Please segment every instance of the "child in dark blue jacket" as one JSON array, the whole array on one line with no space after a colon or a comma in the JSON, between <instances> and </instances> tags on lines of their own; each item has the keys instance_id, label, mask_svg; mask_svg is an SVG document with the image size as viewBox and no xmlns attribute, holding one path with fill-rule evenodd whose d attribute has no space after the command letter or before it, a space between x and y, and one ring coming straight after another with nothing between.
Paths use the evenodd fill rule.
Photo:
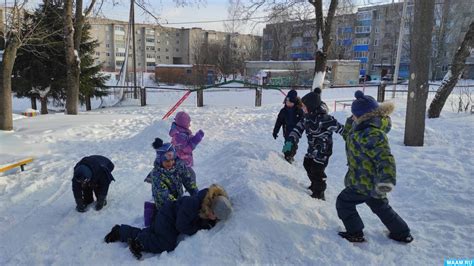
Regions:
<instances>
[{"instance_id":1,"label":"child in dark blue jacket","mask_svg":"<svg viewBox=\"0 0 474 266\"><path fill-rule=\"evenodd\" d=\"M303 118L304 114L301 108L301 103L297 95L297 91L293 89L288 92L284 102L285 106L281 109L278 115L273 131L273 135L274 139L277 139L280 128L283 127L283 135L286 143L289 139L289 135L298 122ZM291 163L295 160L293 158L295 154L290 151L284 152L285 159Z\"/></svg>"},{"instance_id":2,"label":"child in dark blue jacket","mask_svg":"<svg viewBox=\"0 0 474 266\"><path fill-rule=\"evenodd\" d=\"M97 201L95 208L98 211L102 209L107 203L106 199L108 191L109 185L114 179L111 173L114 168L114 164L106 157L99 155L93 155L82 158L74 167L74 173L72 181L72 189L76 204L76 210L79 212L85 212L88 205L94 202L93 193L95 194Z\"/></svg>"},{"instance_id":3,"label":"child in dark blue jacket","mask_svg":"<svg viewBox=\"0 0 474 266\"><path fill-rule=\"evenodd\" d=\"M176 201L168 201L159 211L151 226L143 229L138 228L127 225L115 225L109 233L105 236L104 241L108 243L120 241L127 242L130 250L134 256L139 260L142 256L142 252L160 253L166 251L171 251L175 249L178 244L178 237L180 234L187 235L193 235L198 231L204 229L210 229L215 226L216 222L227 219L230 215L232 211L232 207L227 195L223 188L217 185L211 185L210 187L202 190L193 196L185 196Z\"/></svg>"}]
</instances>

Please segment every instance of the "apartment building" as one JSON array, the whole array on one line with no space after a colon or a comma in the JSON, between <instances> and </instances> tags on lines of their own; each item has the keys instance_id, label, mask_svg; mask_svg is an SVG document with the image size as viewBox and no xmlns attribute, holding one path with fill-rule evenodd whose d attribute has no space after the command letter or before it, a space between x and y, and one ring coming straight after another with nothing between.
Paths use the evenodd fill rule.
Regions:
<instances>
[{"instance_id":1,"label":"apartment building","mask_svg":"<svg viewBox=\"0 0 474 266\"><path fill-rule=\"evenodd\" d=\"M135 24L136 67L138 72L154 72L157 64L193 64L197 63L199 50L202 44L209 44L218 42L225 43L231 40L233 45L242 53L248 53L247 47L257 45L256 49L260 50L260 37L258 36L243 34L234 34L198 28L173 28L150 24ZM89 21L92 27L91 32L92 37L98 40L99 46L96 50L96 63L102 63L105 71L119 71L125 60L125 56L127 52L126 39L128 35L129 27L128 22L122 21L99 18L90 18ZM130 68L132 64L131 51L129 54L128 64ZM128 49L132 49L131 42Z\"/></svg>"},{"instance_id":2,"label":"apartment building","mask_svg":"<svg viewBox=\"0 0 474 266\"><path fill-rule=\"evenodd\" d=\"M403 3L394 3L358 8L357 13L336 16L333 25L333 43L328 55L328 59L355 59L361 62L360 75L368 74L380 77L394 72L395 66L399 33L403 7ZM440 39L438 33L443 21L442 17L445 0L437 0L435 4L435 24L433 29L432 54L432 78L441 79L447 71L452 58L463 38L474 15L474 5L468 1L456 0L448 0L447 13L444 35ZM314 20L307 21L294 21L271 24L267 24L263 31L262 60L314 60L314 35L311 29L314 24ZM408 0L407 13L403 30L403 39L399 72L399 76L405 78L409 76L411 27L413 23L413 1ZM474 78L474 52L466 61L465 78Z\"/></svg>"}]
</instances>

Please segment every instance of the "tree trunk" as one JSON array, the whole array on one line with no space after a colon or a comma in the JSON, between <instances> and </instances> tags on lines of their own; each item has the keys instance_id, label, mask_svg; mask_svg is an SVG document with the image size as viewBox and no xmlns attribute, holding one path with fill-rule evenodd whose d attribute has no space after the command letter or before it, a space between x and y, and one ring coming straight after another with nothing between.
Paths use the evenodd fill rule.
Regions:
<instances>
[{"instance_id":1,"label":"tree trunk","mask_svg":"<svg viewBox=\"0 0 474 266\"><path fill-rule=\"evenodd\" d=\"M47 104L48 102L47 96L43 97L40 97L41 108L41 112L42 116L44 114L48 114Z\"/></svg>"},{"instance_id":2,"label":"tree trunk","mask_svg":"<svg viewBox=\"0 0 474 266\"><path fill-rule=\"evenodd\" d=\"M428 118L438 118L443 108L448 97L451 93L457 83L458 80L462 74L465 67L465 62L470 53L470 51L474 46L474 22L471 22L468 32L467 32L461 45L454 56L451 64L451 68L445 76L442 83L429 107L428 112Z\"/></svg>"},{"instance_id":3,"label":"tree trunk","mask_svg":"<svg viewBox=\"0 0 474 266\"><path fill-rule=\"evenodd\" d=\"M12 107L12 100L11 79L13 67L18 49L20 45L20 41L17 36L12 34L9 39L3 54L3 59L0 63L0 86L2 86L0 89L0 130L13 130Z\"/></svg>"},{"instance_id":4,"label":"tree trunk","mask_svg":"<svg viewBox=\"0 0 474 266\"><path fill-rule=\"evenodd\" d=\"M64 11L64 17L65 27L64 31L65 35L64 39L65 41L66 65L67 72L66 77L66 114L75 115L78 113L79 87L79 77L80 69L79 48L75 47L74 30L73 20L72 16L72 12L73 0L65 0Z\"/></svg>"},{"instance_id":5,"label":"tree trunk","mask_svg":"<svg viewBox=\"0 0 474 266\"><path fill-rule=\"evenodd\" d=\"M30 97L31 103L31 105L32 109L37 110L36 97L37 96L32 96Z\"/></svg>"},{"instance_id":6,"label":"tree trunk","mask_svg":"<svg viewBox=\"0 0 474 266\"><path fill-rule=\"evenodd\" d=\"M429 75L429 66L431 46L426 46L427 43L431 43L431 34L433 25L434 7L434 1L419 0L415 0L414 9L414 20L410 58L412 63L410 67L410 79L408 89L408 93L406 117L404 144L408 146L423 146L424 140L426 103L429 87L428 83Z\"/></svg>"},{"instance_id":7,"label":"tree trunk","mask_svg":"<svg viewBox=\"0 0 474 266\"><path fill-rule=\"evenodd\" d=\"M326 72L327 58L327 54L330 48L332 41L331 36L331 32L332 24L337 6L338 6L338 0L331 0L329 8L327 14L325 22L323 16L323 9L322 0L317 0L315 1L309 1L313 6L315 10L316 23L315 24L316 43L314 76L312 88L313 91L316 87L323 88L324 80ZM320 38L323 38L321 43Z\"/></svg>"},{"instance_id":8,"label":"tree trunk","mask_svg":"<svg viewBox=\"0 0 474 266\"><path fill-rule=\"evenodd\" d=\"M87 95L85 96L86 110L86 111L90 111L91 109L91 97Z\"/></svg>"},{"instance_id":9,"label":"tree trunk","mask_svg":"<svg viewBox=\"0 0 474 266\"><path fill-rule=\"evenodd\" d=\"M434 63L432 66L432 80L434 80L438 79L438 73L441 67L441 59L444 55L445 51L445 45L444 45L446 34L446 29L447 25L449 22L448 20L450 4L450 0L444 0L442 11L442 17L440 21L440 25L437 38L437 47L436 56L434 59Z\"/></svg>"}]
</instances>

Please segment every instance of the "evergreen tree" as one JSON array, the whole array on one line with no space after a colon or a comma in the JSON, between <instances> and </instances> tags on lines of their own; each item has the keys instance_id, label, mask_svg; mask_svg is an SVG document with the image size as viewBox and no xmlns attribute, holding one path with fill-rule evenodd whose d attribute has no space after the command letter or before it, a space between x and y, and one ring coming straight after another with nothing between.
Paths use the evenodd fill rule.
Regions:
<instances>
[{"instance_id":1,"label":"evergreen tree","mask_svg":"<svg viewBox=\"0 0 474 266\"><path fill-rule=\"evenodd\" d=\"M82 35L82 42L80 48L80 52L81 62L80 66L81 70L80 81L80 100L81 104L86 103L86 110L91 110L91 106L90 97L100 97L108 95L108 89L105 84L109 77L99 72L102 66L102 64L94 65L95 48L99 46L98 40L91 40L90 32L91 26L85 22Z\"/></svg>"},{"instance_id":2,"label":"evergreen tree","mask_svg":"<svg viewBox=\"0 0 474 266\"><path fill-rule=\"evenodd\" d=\"M62 17L63 9L61 1L50 1L45 5L41 6L31 15L27 18L30 23L24 23L24 31L32 30L28 27L32 22L40 22L38 27L49 33L47 37L40 40L35 40L29 44L24 46L18 54L14 70L13 89L16 93L18 97L38 97L41 101L41 114L47 113L47 108L48 98L53 100L56 105L64 106L66 95L65 87L66 83L65 51L63 37L64 21ZM101 65L94 65L95 48L100 44L95 40L91 40L89 24L84 24L80 53L81 57L80 96L79 94L81 104L86 103L86 110L91 110L90 97L101 97L107 95L107 89L105 85L108 77L100 73Z\"/></svg>"},{"instance_id":3,"label":"evergreen tree","mask_svg":"<svg viewBox=\"0 0 474 266\"><path fill-rule=\"evenodd\" d=\"M47 114L47 109L48 97L58 102L65 98L64 91L64 85L60 83L62 78L65 74L64 59L64 51L62 37L62 23L58 23L58 14L56 9L61 7L53 1L47 5L40 6L33 14L25 14L25 17L22 31L26 32L31 31L31 25L36 25L35 30L49 33L43 39L34 39L19 49L13 71L12 88L17 97L30 97L39 98L41 102L41 114Z\"/></svg>"}]
</instances>

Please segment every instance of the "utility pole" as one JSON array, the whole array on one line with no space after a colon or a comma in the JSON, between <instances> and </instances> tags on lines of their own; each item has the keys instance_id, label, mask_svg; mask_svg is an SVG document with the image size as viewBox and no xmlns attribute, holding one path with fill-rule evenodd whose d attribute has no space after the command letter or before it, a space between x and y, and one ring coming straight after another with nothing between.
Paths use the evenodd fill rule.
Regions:
<instances>
[{"instance_id":1,"label":"utility pole","mask_svg":"<svg viewBox=\"0 0 474 266\"><path fill-rule=\"evenodd\" d=\"M132 39L133 61L133 71L134 89L133 91L134 95L134 99L138 99L137 90L137 86L136 67L136 56L135 37L135 29L134 10L134 4L135 0L131 0L131 17L132 35Z\"/></svg>"},{"instance_id":2,"label":"utility pole","mask_svg":"<svg viewBox=\"0 0 474 266\"><path fill-rule=\"evenodd\" d=\"M403 7L402 15L401 18L399 34L398 40L397 53L396 58L395 69L393 77L393 83L394 83L393 87L392 98L395 98L397 82L398 82L399 68L400 60L401 56L401 52L403 40L405 21L406 12L407 8L407 4L408 0L404 0Z\"/></svg>"}]
</instances>

